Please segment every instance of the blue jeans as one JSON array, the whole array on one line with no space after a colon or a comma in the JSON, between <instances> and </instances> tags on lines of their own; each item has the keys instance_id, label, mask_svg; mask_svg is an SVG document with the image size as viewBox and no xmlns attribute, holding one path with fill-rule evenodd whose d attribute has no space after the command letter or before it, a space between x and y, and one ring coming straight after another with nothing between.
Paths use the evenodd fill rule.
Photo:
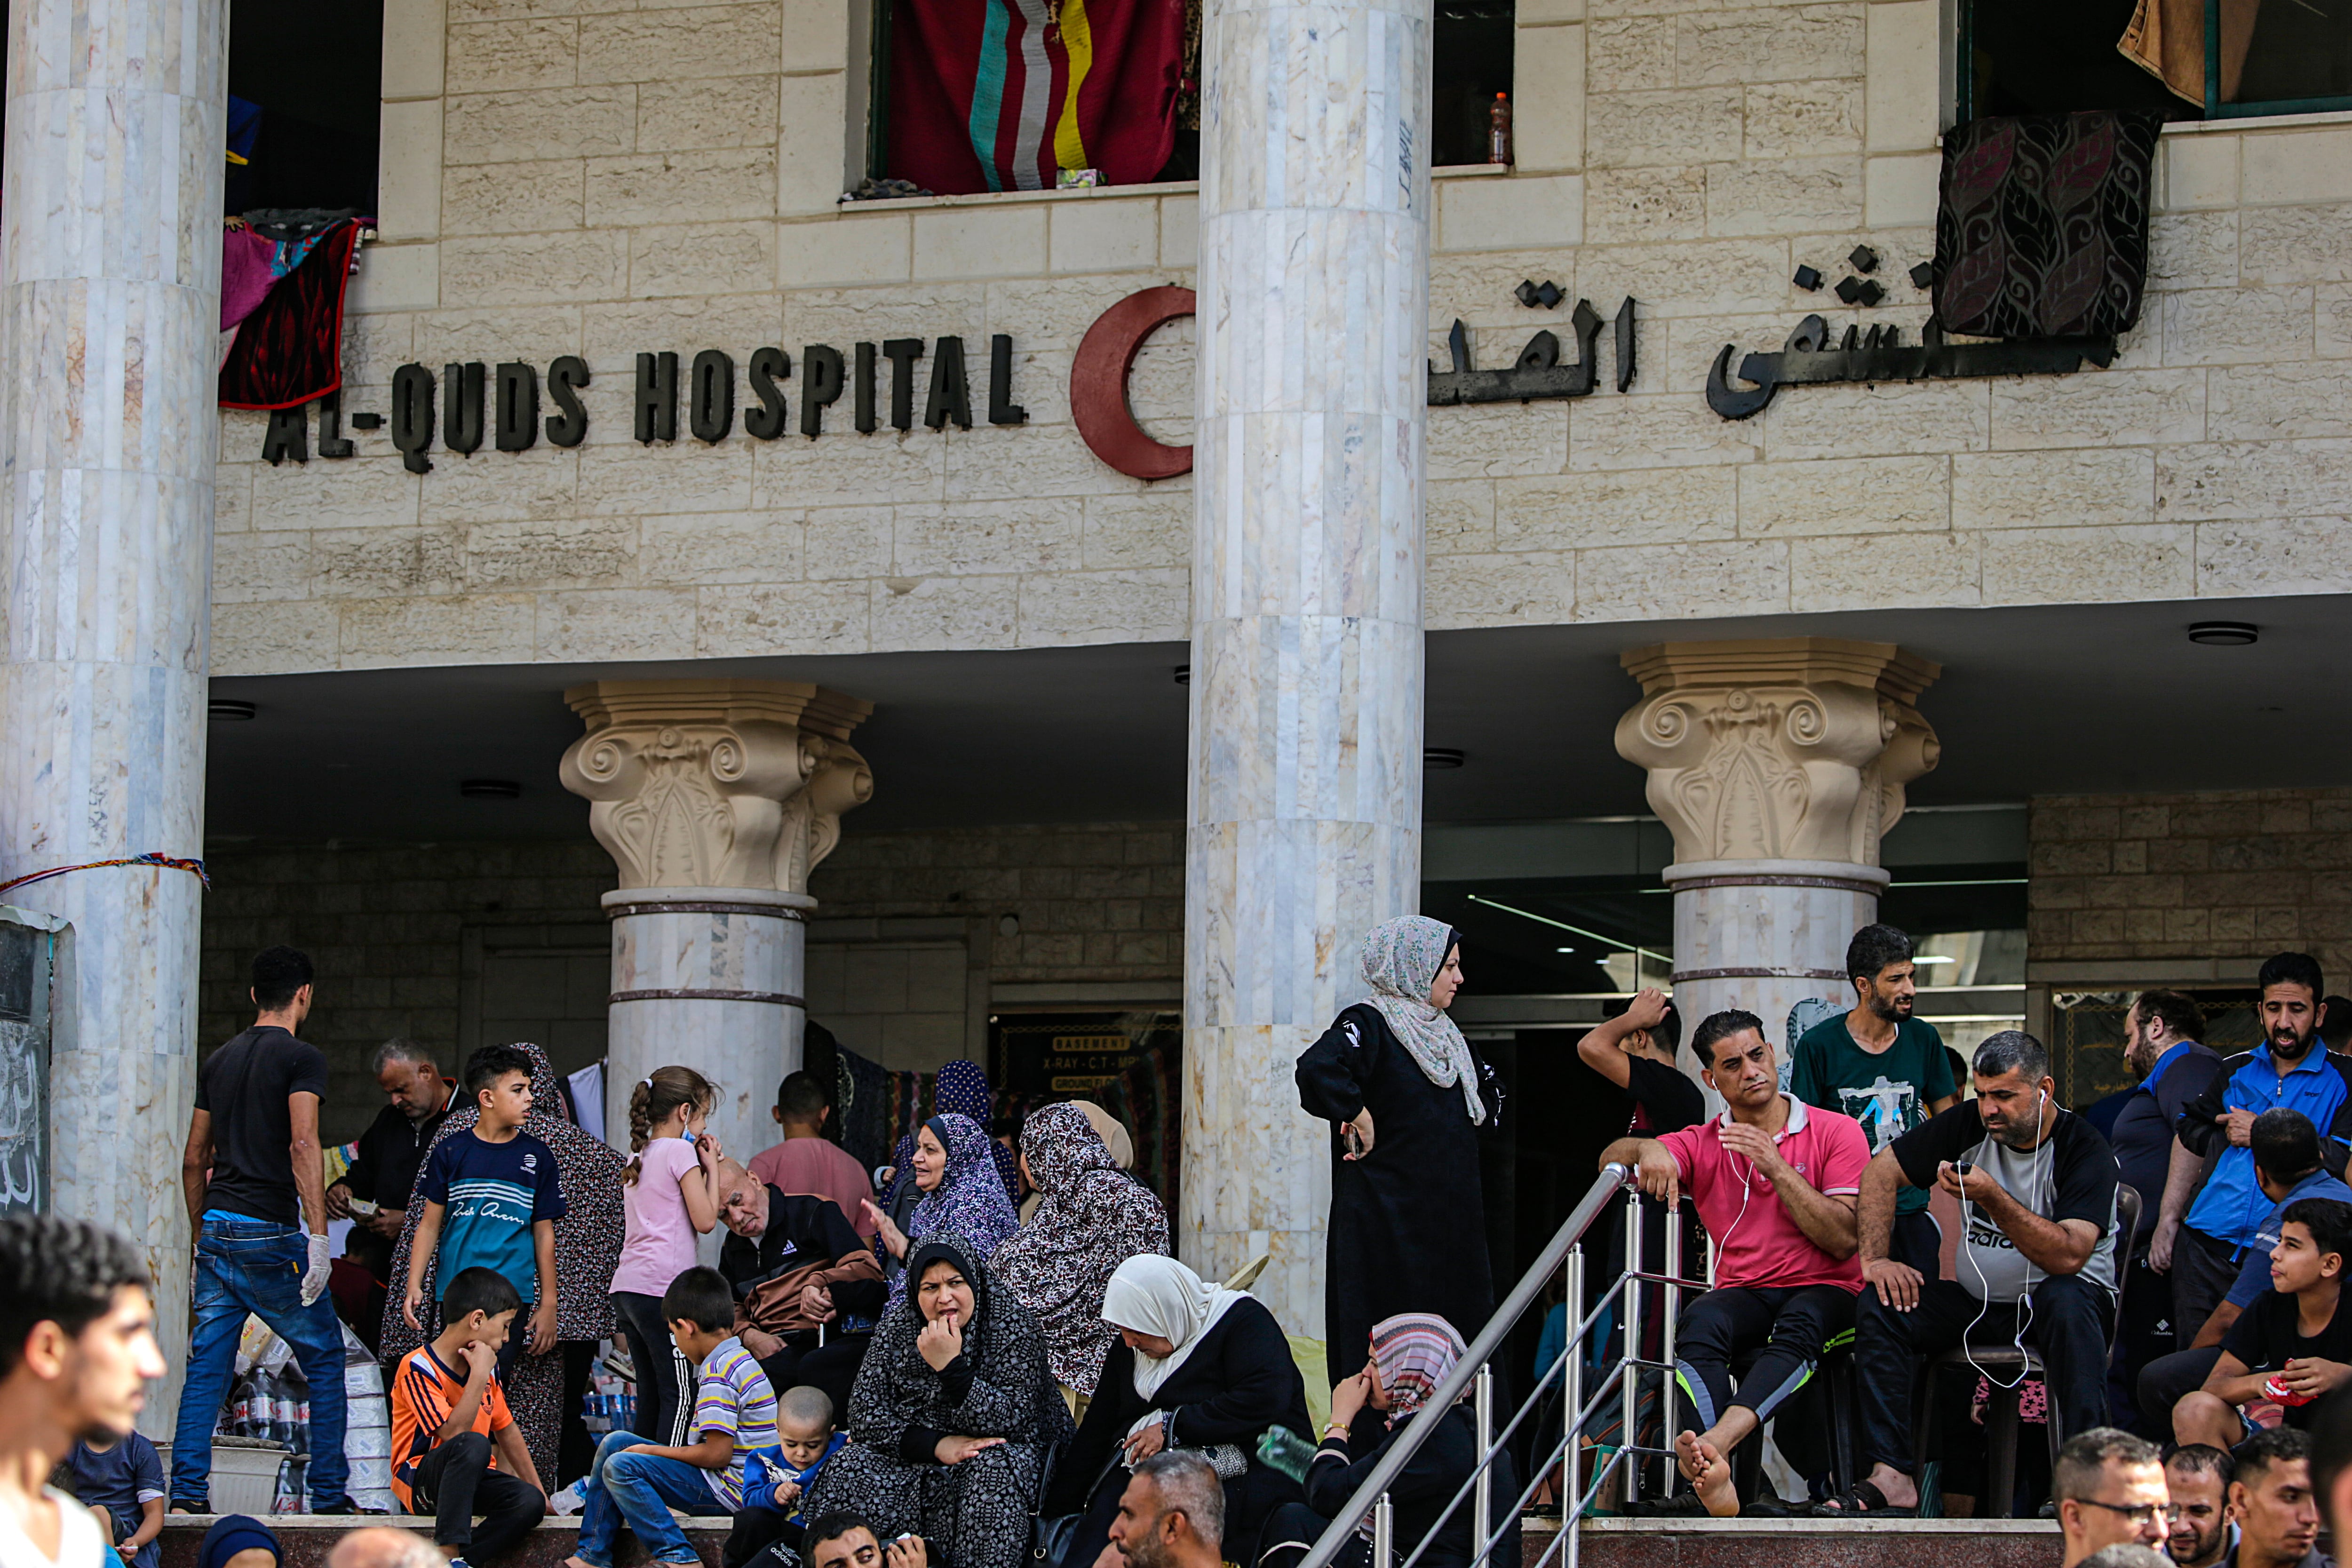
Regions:
<instances>
[{"instance_id":1,"label":"blue jeans","mask_svg":"<svg viewBox=\"0 0 2352 1568\"><path fill-rule=\"evenodd\" d=\"M700 1558L669 1514L673 1507L692 1515L725 1517L729 1511L710 1489L708 1471L682 1461L656 1455L625 1453L625 1449L647 1442L632 1431L616 1431L604 1436L581 1489L584 1498L577 1556L593 1568L612 1568L614 1542L619 1527L626 1523L649 1556L659 1563L700 1566Z\"/></svg>"},{"instance_id":2,"label":"blue jeans","mask_svg":"<svg viewBox=\"0 0 2352 1568\"><path fill-rule=\"evenodd\" d=\"M210 1512L208 1490L214 1424L232 1382L237 1343L247 1313L257 1316L292 1347L309 1385L310 1415L308 1487L314 1510L341 1504L346 1499L348 1463L344 1451L347 1408L342 1337L331 1297L323 1294L307 1309L300 1302L300 1279L309 1261L304 1231L298 1227L257 1219L205 1219L198 1234L194 1263L194 1317L172 1454L171 1504Z\"/></svg>"}]
</instances>

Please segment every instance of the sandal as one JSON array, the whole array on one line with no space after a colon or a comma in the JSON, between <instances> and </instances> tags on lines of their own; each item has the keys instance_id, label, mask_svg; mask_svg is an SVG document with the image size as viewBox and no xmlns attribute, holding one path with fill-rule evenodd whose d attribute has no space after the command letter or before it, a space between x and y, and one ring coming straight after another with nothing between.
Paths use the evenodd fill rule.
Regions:
<instances>
[{"instance_id":1,"label":"sandal","mask_svg":"<svg viewBox=\"0 0 2352 1568\"><path fill-rule=\"evenodd\" d=\"M1867 1517L1910 1518L1916 1516L1916 1505L1898 1507L1890 1504L1883 1492L1871 1481L1864 1479L1854 1482L1844 1493L1813 1505L1811 1513L1818 1518L1864 1518Z\"/></svg>"}]
</instances>

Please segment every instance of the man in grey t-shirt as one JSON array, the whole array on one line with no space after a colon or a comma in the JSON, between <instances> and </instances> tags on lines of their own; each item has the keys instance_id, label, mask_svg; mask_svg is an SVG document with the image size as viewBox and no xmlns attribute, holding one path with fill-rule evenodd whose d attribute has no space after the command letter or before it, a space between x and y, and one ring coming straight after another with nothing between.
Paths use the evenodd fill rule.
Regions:
<instances>
[{"instance_id":1,"label":"man in grey t-shirt","mask_svg":"<svg viewBox=\"0 0 2352 1568\"><path fill-rule=\"evenodd\" d=\"M1978 1094L1906 1133L1878 1153L1864 1175L1859 1205L1860 1249L1865 1283L1857 1304L1856 1351L1870 1475L1832 1506L1844 1512L1906 1511L1916 1505L1911 1402L1921 1359L1968 1342L1986 1346L2030 1343L2044 1361L2053 1418L2068 1436L2105 1425L2107 1339L2115 1308L2118 1172L2113 1152L2095 1127L2056 1105L2048 1054L2040 1042L2021 1031L2003 1031L1981 1043L1972 1062ZM1930 1279L1888 1256L1898 1188L1940 1185L1961 1201L1965 1231L1955 1280Z\"/></svg>"}]
</instances>

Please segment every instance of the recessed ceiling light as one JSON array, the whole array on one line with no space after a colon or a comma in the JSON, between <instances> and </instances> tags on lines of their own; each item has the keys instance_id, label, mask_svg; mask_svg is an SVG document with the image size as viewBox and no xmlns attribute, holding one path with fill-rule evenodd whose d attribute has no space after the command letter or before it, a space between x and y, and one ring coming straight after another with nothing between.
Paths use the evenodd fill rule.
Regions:
<instances>
[{"instance_id":1,"label":"recessed ceiling light","mask_svg":"<svg viewBox=\"0 0 2352 1568\"><path fill-rule=\"evenodd\" d=\"M1465 766L1465 753L1458 749L1433 747L1424 747L1424 768L1438 770L1454 770Z\"/></svg>"},{"instance_id":2,"label":"recessed ceiling light","mask_svg":"<svg viewBox=\"0 0 2352 1568\"><path fill-rule=\"evenodd\" d=\"M1958 962L1952 957L1941 955L1916 955L1914 961L1915 964L1931 964L1948 965Z\"/></svg>"},{"instance_id":3,"label":"recessed ceiling light","mask_svg":"<svg viewBox=\"0 0 2352 1568\"><path fill-rule=\"evenodd\" d=\"M1572 947L1565 946L1561 946L1555 949L1556 953L1565 954L1571 953L1575 951Z\"/></svg>"},{"instance_id":4,"label":"recessed ceiling light","mask_svg":"<svg viewBox=\"0 0 2352 1568\"><path fill-rule=\"evenodd\" d=\"M255 703L237 700L215 698L208 700L208 717L215 721L245 721L254 720L257 710Z\"/></svg>"},{"instance_id":5,"label":"recessed ceiling light","mask_svg":"<svg viewBox=\"0 0 2352 1568\"><path fill-rule=\"evenodd\" d=\"M2249 623L2219 621L2193 623L2188 629L2188 637L2193 642L2207 646L2248 646L2257 642L2260 635L2257 626Z\"/></svg>"},{"instance_id":6,"label":"recessed ceiling light","mask_svg":"<svg viewBox=\"0 0 2352 1568\"><path fill-rule=\"evenodd\" d=\"M507 799L518 798L522 792L519 783L509 780L478 778L462 781L458 786L460 795L467 798Z\"/></svg>"}]
</instances>

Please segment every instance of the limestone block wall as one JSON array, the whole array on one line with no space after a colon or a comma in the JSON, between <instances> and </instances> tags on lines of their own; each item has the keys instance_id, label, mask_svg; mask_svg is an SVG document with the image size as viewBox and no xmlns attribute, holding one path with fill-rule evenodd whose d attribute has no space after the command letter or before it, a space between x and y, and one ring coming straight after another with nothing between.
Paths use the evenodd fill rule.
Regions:
<instances>
[{"instance_id":1,"label":"limestone block wall","mask_svg":"<svg viewBox=\"0 0 2352 1568\"><path fill-rule=\"evenodd\" d=\"M2031 803L2028 979L2056 985L2168 981L2250 984L2262 961L2280 950L2304 950L2317 958L2336 992L2352 983L2352 788L2165 795L2050 796Z\"/></svg>"},{"instance_id":2,"label":"limestone block wall","mask_svg":"<svg viewBox=\"0 0 2352 1568\"><path fill-rule=\"evenodd\" d=\"M320 1117L324 1135L339 1142L357 1135L383 1102L368 1068L374 1048L389 1037L406 1036L434 1046L445 1072L454 1071L459 1031L464 934L468 927L519 928L552 923L602 925L599 898L616 884L611 858L584 835L579 843L457 844L335 848L206 847L213 883L204 905L197 1047L205 1053L250 1024L249 964L258 950L283 942L309 952L317 971L314 1010L302 1033L328 1057L331 1083Z\"/></svg>"},{"instance_id":3,"label":"limestone block wall","mask_svg":"<svg viewBox=\"0 0 2352 1568\"><path fill-rule=\"evenodd\" d=\"M384 410L397 364L583 356L593 372L583 446L433 456L433 473L404 472L384 431L354 433L359 457L261 465L261 416L223 415L215 567L215 671L228 674L415 665L1003 647L1181 638L1187 625L1190 481L1135 482L1096 461L1069 424L1066 379L1077 338L1106 305L1143 286L1192 282L1197 201L1183 185L837 205L862 65L850 10L835 0L772 0L642 11L629 0L395 0L388 6L382 226L352 286L345 408ZM1433 410L1430 418L1428 624L1436 628L1836 610L1902 603L1952 605L2172 599L2352 588L2352 115L2179 127L2163 139L2148 309L2112 369L2068 376L1792 388L1754 420L1726 423L1701 398L1707 365L1725 344L1772 349L1805 313L1917 332L1927 305L1905 274L1931 252L1945 22L1937 0L1520 0L1517 168L1441 175L1431 291L1431 356L1457 316L1489 367L1566 317L1512 299L1520 279L1552 280L1608 315L1629 292L1640 300L1639 374L1583 400ZM630 431L635 354L725 348L743 369L753 348L962 335L983 380L988 336L1012 335L1023 427L852 433L845 397L822 437L637 444ZM1165 327L1139 359L1130 401L1154 436L1186 441L1192 401L1190 322ZM1839 278L1857 243L1877 250L1886 302L1860 311L1790 281L1801 263Z\"/></svg>"},{"instance_id":4,"label":"limestone block wall","mask_svg":"<svg viewBox=\"0 0 2352 1568\"><path fill-rule=\"evenodd\" d=\"M893 1067L926 1068L974 1047L971 1029L950 1016L967 1011L936 951L955 947L951 967L977 969L980 1047L991 994L1174 996L1181 978L1181 838L1178 824L1102 823L874 835L848 832L811 879L819 904L809 936L812 1015L840 1026L846 1042ZM327 1054L332 1077L321 1126L337 1142L357 1135L382 1102L367 1065L382 1040L400 1034L434 1045L448 1071L457 1065L468 951L530 943L542 931L592 950L607 928L598 900L616 884L611 858L583 835L578 842L206 847L214 885L205 898L197 1041L205 1053L250 1023L249 963L261 948L283 942L309 952L318 971L317 1005L303 1034Z\"/></svg>"},{"instance_id":5,"label":"limestone block wall","mask_svg":"<svg viewBox=\"0 0 2352 1568\"><path fill-rule=\"evenodd\" d=\"M991 978L1005 983L1181 981L1183 880L1181 824L1097 823L898 834L845 835L838 849L812 874L811 889L820 901L821 919L861 919L982 914L990 918Z\"/></svg>"}]
</instances>

